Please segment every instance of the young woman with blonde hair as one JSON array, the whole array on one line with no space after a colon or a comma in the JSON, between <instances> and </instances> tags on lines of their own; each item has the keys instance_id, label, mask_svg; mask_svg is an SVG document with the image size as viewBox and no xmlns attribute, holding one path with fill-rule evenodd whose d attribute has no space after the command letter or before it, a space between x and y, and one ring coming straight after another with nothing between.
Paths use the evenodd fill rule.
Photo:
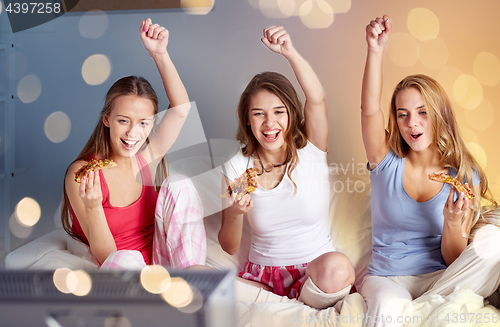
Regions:
<instances>
[{"instance_id":1,"label":"young woman with blonde hair","mask_svg":"<svg viewBox=\"0 0 500 327\"><path fill-rule=\"evenodd\" d=\"M366 326L401 326L405 315L411 315L408 304L415 298L428 294L448 295L458 286L471 289L483 297L491 295L500 285L500 254L488 260L475 251L474 245L468 245L469 232L479 218L481 199L489 200L493 209L497 205L488 190L488 183L484 172L467 149L460 134L450 101L442 87L431 77L424 75L414 75L406 77L397 85L392 98L387 131L384 127L384 116L381 106L383 56L392 31L392 24L388 15L374 19L366 26L367 56L362 91L361 117L363 140L371 173L372 191L371 207L372 211L372 257L360 290L368 305ZM447 173L470 185L475 196L471 201L462 193L456 195L456 190L448 185L431 181L427 176L432 173Z\"/></svg>"},{"instance_id":2,"label":"young woman with blonde hair","mask_svg":"<svg viewBox=\"0 0 500 327\"><path fill-rule=\"evenodd\" d=\"M175 141L186 119L190 106L188 95L167 51L169 31L148 19L141 24L139 36L158 68L171 106L155 128L158 99L151 85L143 77L129 76L116 81L107 93L105 104L95 129L85 147L67 170L64 185L64 199L62 211L63 226L69 235L86 243L102 267L134 269L153 263L173 266L180 268L204 263L206 254L205 235L203 226L201 202L192 184L187 180L164 179L166 175L164 156ZM118 166L96 172L91 171L79 184L74 180L76 171L91 159L112 159Z\"/></svg>"},{"instance_id":3,"label":"young woman with blonde hair","mask_svg":"<svg viewBox=\"0 0 500 327\"><path fill-rule=\"evenodd\" d=\"M238 276L258 287L270 290L276 294L298 299L313 307L325 308L334 304L348 294L354 281L354 270L350 261L343 253L335 252L327 225L329 198L328 167L326 162L328 137L328 118L324 91L319 80L310 66L294 48L289 35L282 27L273 26L264 30L262 41L271 51L282 54L289 62L305 95L304 114L296 92L290 81L280 74L273 72L266 72L256 75L250 82L241 96L238 108L239 123L237 138L242 146L242 150L225 165L225 174L229 180L233 180L252 167L257 169L257 190L236 201L225 202L222 217L222 225L219 235L220 244L227 253L234 254L240 247L244 215L248 218L251 228L251 247L248 261Z\"/></svg>"}]
</instances>

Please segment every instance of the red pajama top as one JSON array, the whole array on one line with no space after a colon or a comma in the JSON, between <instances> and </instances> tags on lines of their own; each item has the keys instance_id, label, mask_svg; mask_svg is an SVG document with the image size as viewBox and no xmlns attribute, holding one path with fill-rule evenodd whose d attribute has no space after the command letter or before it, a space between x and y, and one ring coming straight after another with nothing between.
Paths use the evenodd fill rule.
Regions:
<instances>
[{"instance_id":1,"label":"red pajama top","mask_svg":"<svg viewBox=\"0 0 500 327\"><path fill-rule=\"evenodd\" d=\"M102 204L108 225L114 238L117 250L136 250L142 253L145 263L149 265L151 262L155 215L155 208L158 195L153 186L150 170L147 163L139 152L136 155L142 178L143 183L141 195L134 203L124 207L115 207L111 205L109 191L103 172L99 169L102 195L103 199ZM84 243L89 244L72 208L70 208L73 222L73 230Z\"/></svg>"}]
</instances>

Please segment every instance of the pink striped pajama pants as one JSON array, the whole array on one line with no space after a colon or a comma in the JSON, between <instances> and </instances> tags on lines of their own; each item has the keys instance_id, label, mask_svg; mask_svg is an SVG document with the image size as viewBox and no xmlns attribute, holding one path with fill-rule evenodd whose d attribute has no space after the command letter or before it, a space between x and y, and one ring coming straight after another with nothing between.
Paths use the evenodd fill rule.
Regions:
<instances>
[{"instance_id":1,"label":"pink striped pajama pants","mask_svg":"<svg viewBox=\"0 0 500 327\"><path fill-rule=\"evenodd\" d=\"M195 265L205 265L207 249L205 230L203 220L203 208L201 200L191 180L179 175L168 176L162 184L157 201L155 213L155 230L153 242L152 258L153 264L180 269ZM114 269L139 270L146 266L140 251L122 250L110 254L102 265L100 269Z\"/></svg>"}]
</instances>

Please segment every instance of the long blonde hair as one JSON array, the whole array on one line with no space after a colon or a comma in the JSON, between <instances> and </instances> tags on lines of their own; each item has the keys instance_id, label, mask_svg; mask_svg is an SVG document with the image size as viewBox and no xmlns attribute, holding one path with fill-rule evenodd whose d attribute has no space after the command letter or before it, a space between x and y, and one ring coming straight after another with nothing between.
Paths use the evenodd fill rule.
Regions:
<instances>
[{"instance_id":1,"label":"long blonde hair","mask_svg":"<svg viewBox=\"0 0 500 327\"><path fill-rule=\"evenodd\" d=\"M150 100L153 104L155 116L158 112L158 99L154 90L148 81L142 77L132 76L128 76L120 79L115 82L107 92L104 105L94 130L86 144L78 156L72 163L82 160L88 161L92 155L108 159L111 147L110 140L110 132L109 127L105 126L103 122L103 118L110 115L114 102L118 97L126 95L136 95ZM73 238L78 239L78 237L72 228L70 209L70 202L66 190L65 183L63 183L63 191L64 197L61 212L61 219L64 230ZM156 190L158 193L162 181L166 178L167 170L165 162L165 158L161 158L161 165L158 165L155 177L155 182ZM142 151L149 143L149 138L147 138L145 143L141 149ZM66 169L66 176L68 171Z\"/></svg>"},{"instance_id":2,"label":"long blonde hair","mask_svg":"<svg viewBox=\"0 0 500 327\"><path fill-rule=\"evenodd\" d=\"M243 145L242 151L245 156L254 155L257 150L258 142L253 133L249 124L249 117L250 103L252 96L260 91L265 90L277 96L286 107L288 115L288 126L284 134L284 140L287 150L287 157L286 164L290 163L287 167L286 173L296 188L296 186L291 177L291 173L296 167L299 160L297 150L307 146L307 137L304 132L305 123L302 109L302 105L294 88L290 81L284 75L274 72L264 72L254 76L241 95L238 107L238 112L239 122L236 139Z\"/></svg>"},{"instance_id":3,"label":"long blonde hair","mask_svg":"<svg viewBox=\"0 0 500 327\"><path fill-rule=\"evenodd\" d=\"M409 150L409 146L402 137L397 124L396 102L396 98L400 91L405 89L414 88L418 90L421 94L430 119L434 137L433 142L441 157L441 161L445 167L451 167L457 170L457 179L461 181L466 181L469 185L473 185L472 177L474 171L480 179L480 194L476 194L475 200L471 203L471 207L474 211L473 225L477 222L480 212L479 208L481 203L481 197L489 201L492 209L497 207L497 203L494 199L488 186L488 182L485 174L483 170L466 147L459 129L450 100L442 86L435 80L427 75L419 74L408 76L401 81L396 87L393 94L391 102L391 108L388 123L388 143L391 149L401 158L406 157Z\"/></svg>"}]
</instances>

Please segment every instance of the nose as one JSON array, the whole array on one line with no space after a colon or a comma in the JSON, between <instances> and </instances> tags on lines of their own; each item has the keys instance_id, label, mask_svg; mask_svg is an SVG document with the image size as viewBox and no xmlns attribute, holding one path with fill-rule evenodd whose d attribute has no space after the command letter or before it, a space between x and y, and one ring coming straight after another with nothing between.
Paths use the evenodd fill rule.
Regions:
<instances>
[{"instance_id":1,"label":"nose","mask_svg":"<svg viewBox=\"0 0 500 327\"><path fill-rule=\"evenodd\" d=\"M272 115L266 115L265 120L265 122L266 126L271 127L274 125L275 121L275 117Z\"/></svg>"},{"instance_id":2,"label":"nose","mask_svg":"<svg viewBox=\"0 0 500 327\"><path fill-rule=\"evenodd\" d=\"M416 115L409 115L408 122L408 126L410 127L417 126L418 124L418 116Z\"/></svg>"},{"instance_id":3,"label":"nose","mask_svg":"<svg viewBox=\"0 0 500 327\"><path fill-rule=\"evenodd\" d=\"M140 134L140 125L138 124L134 125L127 131L127 136L132 139L133 139Z\"/></svg>"}]
</instances>

